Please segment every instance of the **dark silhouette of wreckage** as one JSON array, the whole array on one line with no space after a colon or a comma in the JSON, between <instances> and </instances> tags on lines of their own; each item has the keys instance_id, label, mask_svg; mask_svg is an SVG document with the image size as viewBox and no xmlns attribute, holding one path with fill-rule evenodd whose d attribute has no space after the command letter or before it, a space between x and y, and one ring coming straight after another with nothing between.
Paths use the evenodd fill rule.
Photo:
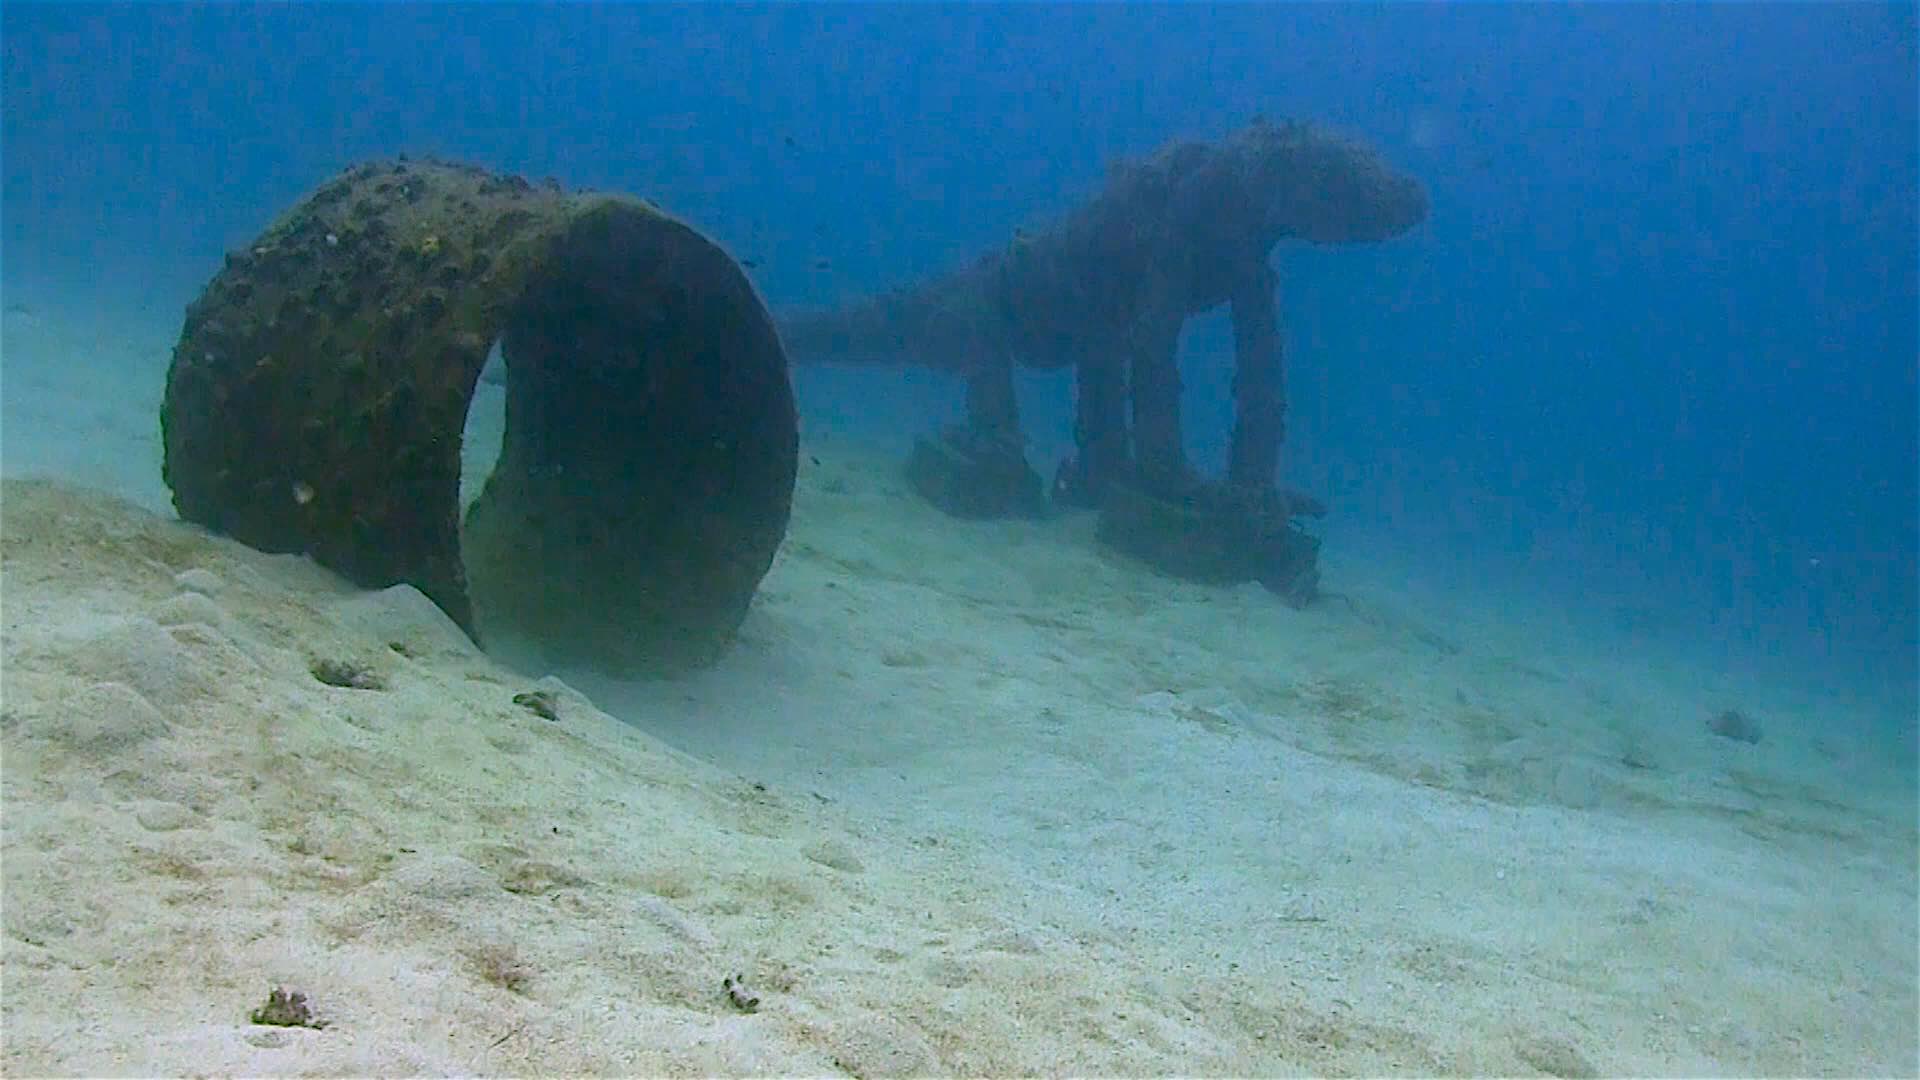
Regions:
<instances>
[{"instance_id":1,"label":"dark silhouette of wreckage","mask_svg":"<svg viewBox=\"0 0 1920 1080\"><path fill-rule=\"evenodd\" d=\"M1180 578L1223 583L1257 579L1294 603L1310 601L1317 588L1318 543L1292 520L1325 512L1317 500L1276 486L1286 407L1277 278L1268 258L1276 245L1291 239L1319 245L1385 241L1424 221L1430 201L1418 181L1390 169L1366 146L1306 123L1258 120L1217 142L1176 141L1143 160L1115 164L1103 191L1046 230L1026 234L949 274L837 309L794 313L781 320L781 333L795 362L921 364L965 377L967 411L964 425L918 441L908 463L908 479L920 494L952 515L977 518L1040 514L1050 500L1025 456L1013 388L1014 365L1074 369L1077 393L1076 452L1055 475L1052 501L1100 507L1102 540ZM1186 319L1224 303L1230 307L1236 354L1235 421L1224 484L1195 476L1182 447L1177 341Z\"/></svg>"}]
</instances>

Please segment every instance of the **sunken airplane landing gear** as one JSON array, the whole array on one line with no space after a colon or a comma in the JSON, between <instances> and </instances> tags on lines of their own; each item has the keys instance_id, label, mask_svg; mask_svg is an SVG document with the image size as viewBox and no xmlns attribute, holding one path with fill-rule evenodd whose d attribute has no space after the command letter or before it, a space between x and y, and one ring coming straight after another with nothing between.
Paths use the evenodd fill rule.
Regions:
<instances>
[{"instance_id":1,"label":"sunken airplane landing gear","mask_svg":"<svg viewBox=\"0 0 1920 1080\"><path fill-rule=\"evenodd\" d=\"M363 586L415 585L475 639L497 630L535 645L549 662L582 663L617 674L667 674L713 661L732 639L786 531L797 464L797 421L784 351L765 307L737 263L696 230L635 197L563 190L458 164L401 160L357 165L328 181L229 260L188 311L161 406L166 478L180 516L265 551L305 553ZM495 341L506 359L506 426L499 461L463 523L460 505L461 437L473 391Z\"/></svg>"},{"instance_id":2,"label":"sunken airplane landing gear","mask_svg":"<svg viewBox=\"0 0 1920 1080\"><path fill-rule=\"evenodd\" d=\"M1294 516L1322 516L1325 506L1300 494L1271 492L1255 497L1218 485L1203 486L1181 496L1151 495L1131 483L1111 483L1103 495L1096 535L1103 544L1148 564L1168 576L1204 584L1227 585L1256 581L1294 607L1304 607L1317 597L1319 540L1292 523Z\"/></svg>"},{"instance_id":3,"label":"sunken airplane landing gear","mask_svg":"<svg viewBox=\"0 0 1920 1080\"><path fill-rule=\"evenodd\" d=\"M1393 170L1369 147L1314 124L1259 119L1212 141L1178 140L1139 160L1115 163L1104 189L1051 224L938 276L835 308L791 313L782 328L796 362L922 364L966 379L968 427L993 434L1020 430L1014 367L1072 370L1076 384L1075 454L1053 479L1053 505L1103 508L1102 537L1171 575L1206 581L1259 580L1296 604L1313 597L1318 543L1287 520L1312 504L1277 490L1287 406L1279 279L1270 257L1280 245L1374 243L1400 236L1427 219L1431 200L1418 180ZM1234 341L1234 422L1223 489L1208 493L1191 483L1182 430L1179 341L1188 319L1224 304L1231 318ZM948 513L975 518L1028 512L1031 486L1018 446L982 451L949 434L917 446L910 470L917 491Z\"/></svg>"}]
</instances>

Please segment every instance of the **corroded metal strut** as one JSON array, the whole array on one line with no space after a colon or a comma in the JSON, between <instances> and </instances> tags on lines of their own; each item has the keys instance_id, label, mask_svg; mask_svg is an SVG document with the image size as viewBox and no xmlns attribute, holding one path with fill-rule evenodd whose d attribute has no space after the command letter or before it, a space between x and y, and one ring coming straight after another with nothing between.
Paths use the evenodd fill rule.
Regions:
<instances>
[{"instance_id":1,"label":"corroded metal strut","mask_svg":"<svg viewBox=\"0 0 1920 1080\"><path fill-rule=\"evenodd\" d=\"M1428 215L1428 197L1418 181L1391 170L1365 146L1305 123L1258 120L1217 142L1176 141L1141 161L1116 164L1098 195L1043 232L1017 235L1012 243L947 275L834 310L795 314L782 321L782 335L795 362L915 363L960 374L967 380L967 444L1022 451L1011 373L1016 365L1075 368L1078 397L1075 435L1079 453L1063 475L1066 489L1090 497L1118 479L1165 495L1189 491L1195 483L1182 448L1177 342L1186 319L1225 303L1231 307L1236 353L1236 422L1229 459L1228 486L1253 493L1273 491L1285 421L1284 368L1272 249L1287 239L1317 244L1382 241L1410 230Z\"/></svg>"}]
</instances>

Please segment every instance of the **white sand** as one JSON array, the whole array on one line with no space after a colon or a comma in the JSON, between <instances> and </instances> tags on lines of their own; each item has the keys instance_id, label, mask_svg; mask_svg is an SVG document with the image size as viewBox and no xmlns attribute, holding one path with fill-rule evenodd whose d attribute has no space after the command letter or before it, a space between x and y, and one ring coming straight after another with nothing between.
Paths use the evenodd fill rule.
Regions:
<instances>
[{"instance_id":1,"label":"white sand","mask_svg":"<svg viewBox=\"0 0 1920 1080\"><path fill-rule=\"evenodd\" d=\"M52 471L129 498L15 478L0 488L3 816L5 1073L1453 1073L1913 1074L1916 1070L1914 807L1910 764L1818 717L1819 692L1745 685L1612 650L1596 656L1513 615L1510 597L1430 598L1390 567L1328 552L1328 578L1345 595L1296 613L1255 589L1214 591L1165 581L1099 552L1084 518L1037 525L957 525L906 497L887 458L828 442L809 446L791 537L736 650L715 670L675 684L616 684L574 671L544 682L482 656L412 589L360 593L304 560L253 553L164 516L154 417L172 326L77 338L51 316L7 313L2 443L7 473ZM326 1029L256 1027L246 1016L275 985L306 992ZM1757 747L1712 737L1703 720L1731 702L1769 722ZM312 673L325 660L364 666L385 689L328 687ZM512 704L540 684L560 698L557 722ZM761 1003L751 1014L731 1006L721 981L737 972Z\"/></svg>"}]
</instances>

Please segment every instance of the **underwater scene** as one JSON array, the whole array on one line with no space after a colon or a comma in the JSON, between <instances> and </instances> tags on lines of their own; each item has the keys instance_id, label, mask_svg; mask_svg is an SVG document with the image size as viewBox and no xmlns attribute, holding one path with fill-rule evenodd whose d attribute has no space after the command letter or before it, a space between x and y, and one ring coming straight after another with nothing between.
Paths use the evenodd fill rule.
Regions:
<instances>
[{"instance_id":1,"label":"underwater scene","mask_svg":"<svg viewBox=\"0 0 1920 1080\"><path fill-rule=\"evenodd\" d=\"M4 1075L1157 1076L1920 1076L1920 272L1920 55L1915 4L7 3L0 11L0 1060Z\"/></svg>"}]
</instances>

